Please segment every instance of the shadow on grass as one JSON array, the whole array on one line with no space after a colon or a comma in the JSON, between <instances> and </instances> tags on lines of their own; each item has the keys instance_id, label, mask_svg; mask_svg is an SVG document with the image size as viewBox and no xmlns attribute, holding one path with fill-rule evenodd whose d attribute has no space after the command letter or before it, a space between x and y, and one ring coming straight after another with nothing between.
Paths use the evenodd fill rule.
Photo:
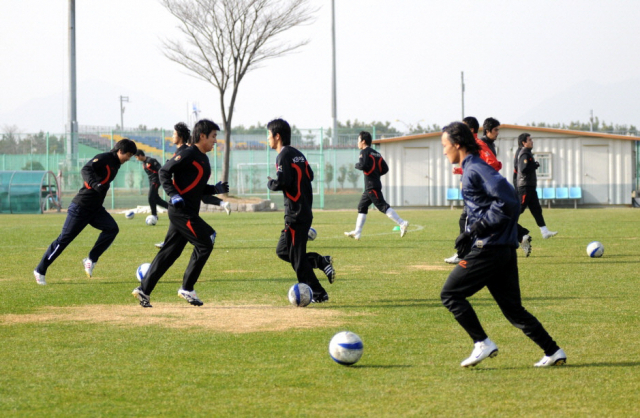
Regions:
<instances>
[{"instance_id":1,"label":"shadow on grass","mask_svg":"<svg viewBox=\"0 0 640 418\"><path fill-rule=\"evenodd\" d=\"M571 364L566 364L561 367L574 368L598 367L640 367L640 362L601 362L597 363L593 363Z\"/></svg>"},{"instance_id":2,"label":"shadow on grass","mask_svg":"<svg viewBox=\"0 0 640 418\"><path fill-rule=\"evenodd\" d=\"M362 365L356 364L354 365L347 366L345 367L354 368L373 368L384 369L403 368L411 368L415 366L411 365Z\"/></svg>"}]
</instances>

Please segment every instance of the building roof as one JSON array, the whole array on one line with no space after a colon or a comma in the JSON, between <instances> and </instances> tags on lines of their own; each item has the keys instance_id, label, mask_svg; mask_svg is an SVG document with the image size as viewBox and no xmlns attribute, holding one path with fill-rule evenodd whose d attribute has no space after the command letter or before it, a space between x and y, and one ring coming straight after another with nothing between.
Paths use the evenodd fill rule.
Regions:
<instances>
[{"instance_id":1,"label":"building roof","mask_svg":"<svg viewBox=\"0 0 640 418\"><path fill-rule=\"evenodd\" d=\"M574 136L588 137L610 139L615 139L631 141L640 141L640 137L629 135L622 135L610 134L599 132L582 131L562 129L542 127L523 126L508 124L503 124L499 126L502 129L511 129L523 131L560 134ZM419 134L391 138L374 140L373 143L378 144L413 140L431 138L440 136L442 132L433 132L429 133Z\"/></svg>"}]
</instances>

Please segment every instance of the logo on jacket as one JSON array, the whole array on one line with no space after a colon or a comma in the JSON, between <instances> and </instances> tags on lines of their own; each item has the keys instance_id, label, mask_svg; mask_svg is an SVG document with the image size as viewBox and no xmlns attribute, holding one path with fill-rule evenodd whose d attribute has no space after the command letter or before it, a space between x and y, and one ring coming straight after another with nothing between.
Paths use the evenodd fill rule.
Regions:
<instances>
[{"instance_id":1,"label":"logo on jacket","mask_svg":"<svg viewBox=\"0 0 640 418\"><path fill-rule=\"evenodd\" d=\"M175 156L174 160L177 161L178 161L182 158L180 157L182 156L179 155Z\"/></svg>"},{"instance_id":2,"label":"logo on jacket","mask_svg":"<svg viewBox=\"0 0 640 418\"><path fill-rule=\"evenodd\" d=\"M91 162L96 162L99 160L96 158Z\"/></svg>"}]
</instances>

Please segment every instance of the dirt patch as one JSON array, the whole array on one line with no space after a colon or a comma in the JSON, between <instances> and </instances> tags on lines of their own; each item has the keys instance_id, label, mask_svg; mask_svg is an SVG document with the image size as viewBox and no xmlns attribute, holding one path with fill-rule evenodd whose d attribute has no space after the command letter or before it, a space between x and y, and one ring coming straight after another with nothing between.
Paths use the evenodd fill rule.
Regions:
<instances>
[{"instance_id":1,"label":"dirt patch","mask_svg":"<svg viewBox=\"0 0 640 418\"><path fill-rule=\"evenodd\" d=\"M132 327L154 325L172 328L204 329L232 333L245 333L267 331L281 331L298 328L311 328L337 326L341 324L346 317L354 315L334 310L316 308L312 306L305 308L296 308L292 306L283 307L264 305L207 305L200 307L167 303L154 303L153 308L145 309L137 305L94 305L74 307L47 307L33 314L18 315L12 314L0 316L0 325L8 325L25 323L68 322L107 323Z\"/></svg>"},{"instance_id":2,"label":"dirt patch","mask_svg":"<svg viewBox=\"0 0 640 418\"><path fill-rule=\"evenodd\" d=\"M413 265L408 267L418 270L431 271L447 271L451 270L451 266L431 265Z\"/></svg>"}]
</instances>

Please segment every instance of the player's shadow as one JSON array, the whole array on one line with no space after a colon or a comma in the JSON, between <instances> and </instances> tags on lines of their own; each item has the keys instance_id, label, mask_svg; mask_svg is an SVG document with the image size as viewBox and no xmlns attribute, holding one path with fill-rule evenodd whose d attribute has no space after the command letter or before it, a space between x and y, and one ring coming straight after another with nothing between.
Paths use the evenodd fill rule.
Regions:
<instances>
[{"instance_id":1,"label":"player's shadow","mask_svg":"<svg viewBox=\"0 0 640 418\"><path fill-rule=\"evenodd\" d=\"M364 368L383 369L406 368L411 368L415 366L411 365L366 365L354 364L356 365L351 365L346 367L353 368Z\"/></svg>"},{"instance_id":2,"label":"player's shadow","mask_svg":"<svg viewBox=\"0 0 640 418\"><path fill-rule=\"evenodd\" d=\"M585 363L573 364L567 363L561 367L577 368L600 367L640 367L640 362L599 362L595 363Z\"/></svg>"}]
</instances>

